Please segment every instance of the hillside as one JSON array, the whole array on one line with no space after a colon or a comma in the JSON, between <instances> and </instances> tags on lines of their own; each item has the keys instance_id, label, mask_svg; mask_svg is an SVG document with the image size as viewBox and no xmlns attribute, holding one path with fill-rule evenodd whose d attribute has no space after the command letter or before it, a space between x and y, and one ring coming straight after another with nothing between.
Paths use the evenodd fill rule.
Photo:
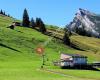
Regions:
<instances>
[{"instance_id":1,"label":"hillside","mask_svg":"<svg viewBox=\"0 0 100 80\"><path fill-rule=\"evenodd\" d=\"M15 30L12 30L6 27L12 23L13 19L12 19L8 17L4 17L0 16L0 80L32 80L56 80L54 79L61 80L66 80L66 78L69 80L83 80L83 78L85 78L89 80L91 80L92 74L96 73L97 75L97 77L93 77L93 79L92 80L100 79L98 72L94 71L94 72L87 71L83 71L82 75L75 77L71 78L72 77L67 77L57 74L50 73L45 71L46 70L41 70L40 67L42 63L42 57L37 54L36 53L35 49L41 44L42 44L46 41L47 41L50 36L46 36L46 35L40 33L33 29L20 27L16 26ZM46 64L45 68L56 70L62 72L67 75L71 75L73 76L76 74L66 73L65 71L61 71L61 69L52 65L52 61L57 60L59 60L60 53L58 52L72 53L77 54L77 53L88 56L89 58L89 62L93 61L97 61L100 60L100 51L99 46L100 40L98 39L85 37L72 35L74 36L71 37L72 42L77 46L80 48L84 49L84 51L77 50L69 47L63 44L62 43L62 42L53 38L45 47L46 60ZM91 74L91 75L87 77L86 75L87 72ZM97 50L97 52L95 55L94 51ZM88 50L87 51L87 46L90 49ZM79 72L80 74L80 71L77 71L77 73ZM83 75L84 73L84 76L81 76ZM73 73L75 72L74 70ZM88 41L88 45L87 43ZM84 43L84 47L83 45Z\"/></svg>"},{"instance_id":2,"label":"hillside","mask_svg":"<svg viewBox=\"0 0 100 80\"><path fill-rule=\"evenodd\" d=\"M100 46L99 48L100 44L99 46L100 42L100 39L91 37L81 36L77 35L79 36L76 35L75 37L75 35L71 37L71 41L75 46L76 44L76 47L81 49L84 50L88 51L89 50L95 52L99 53L98 52L100 51ZM96 54L96 53L95 53L95 54Z\"/></svg>"},{"instance_id":3,"label":"hillside","mask_svg":"<svg viewBox=\"0 0 100 80\"><path fill-rule=\"evenodd\" d=\"M6 16L0 15L0 27L6 27L10 24L12 23L13 19L11 18Z\"/></svg>"}]
</instances>

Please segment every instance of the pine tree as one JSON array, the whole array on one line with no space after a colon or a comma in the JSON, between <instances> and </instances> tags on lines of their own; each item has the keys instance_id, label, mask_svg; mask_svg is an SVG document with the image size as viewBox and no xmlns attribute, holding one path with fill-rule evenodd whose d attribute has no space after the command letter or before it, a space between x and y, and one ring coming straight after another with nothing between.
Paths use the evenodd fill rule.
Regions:
<instances>
[{"instance_id":1,"label":"pine tree","mask_svg":"<svg viewBox=\"0 0 100 80\"><path fill-rule=\"evenodd\" d=\"M70 34L69 34L68 30L66 30L63 38L63 43L67 45L70 45L70 37L69 39Z\"/></svg>"},{"instance_id":2,"label":"pine tree","mask_svg":"<svg viewBox=\"0 0 100 80\"><path fill-rule=\"evenodd\" d=\"M36 18L36 24L35 22L36 26L36 27L40 27L41 23L40 25L40 18Z\"/></svg>"},{"instance_id":3,"label":"pine tree","mask_svg":"<svg viewBox=\"0 0 100 80\"><path fill-rule=\"evenodd\" d=\"M46 31L46 28L44 22L40 19L42 18L36 18L36 27L39 27L39 31L43 33L47 32Z\"/></svg>"},{"instance_id":4,"label":"pine tree","mask_svg":"<svg viewBox=\"0 0 100 80\"><path fill-rule=\"evenodd\" d=\"M3 15L6 15L4 10Z\"/></svg>"},{"instance_id":5,"label":"pine tree","mask_svg":"<svg viewBox=\"0 0 100 80\"><path fill-rule=\"evenodd\" d=\"M3 12L1 8L0 14L3 14Z\"/></svg>"},{"instance_id":6,"label":"pine tree","mask_svg":"<svg viewBox=\"0 0 100 80\"><path fill-rule=\"evenodd\" d=\"M25 7L23 15L23 19L22 26L27 27L29 27L30 24L29 17L28 13L26 8Z\"/></svg>"},{"instance_id":7,"label":"pine tree","mask_svg":"<svg viewBox=\"0 0 100 80\"><path fill-rule=\"evenodd\" d=\"M33 28L35 28L35 22L33 18L32 18L30 22L30 26Z\"/></svg>"},{"instance_id":8,"label":"pine tree","mask_svg":"<svg viewBox=\"0 0 100 80\"><path fill-rule=\"evenodd\" d=\"M46 32L46 28L44 23L40 18L40 32L45 33Z\"/></svg>"}]
</instances>

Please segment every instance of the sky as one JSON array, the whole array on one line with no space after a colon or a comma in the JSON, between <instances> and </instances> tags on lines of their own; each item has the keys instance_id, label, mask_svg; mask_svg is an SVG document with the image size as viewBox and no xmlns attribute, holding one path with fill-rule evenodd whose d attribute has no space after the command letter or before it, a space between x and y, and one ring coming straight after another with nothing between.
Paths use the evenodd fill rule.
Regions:
<instances>
[{"instance_id":1,"label":"sky","mask_svg":"<svg viewBox=\"0 0 100 80\"><path fill-rule=\"evenodd\" d=\"M95 13L100 14L100 0L1 0L0 3L0 9L2 9L7 13L8 13L12 16L18 19L22 20L23 10L26 8L28 11L30 18L33 17L35 19L37 17L43 18L41 19L45 22L44 23L51 25L55 25L63 27L73 20L74 17L76 12L77 12L79 8L85 9Z\"/></svg>"}]
</instances>

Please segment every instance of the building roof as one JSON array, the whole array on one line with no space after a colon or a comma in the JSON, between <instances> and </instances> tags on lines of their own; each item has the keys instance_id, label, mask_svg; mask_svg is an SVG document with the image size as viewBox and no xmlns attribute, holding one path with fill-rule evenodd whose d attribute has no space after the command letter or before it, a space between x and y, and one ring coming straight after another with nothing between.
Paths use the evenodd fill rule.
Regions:
<instances>
[{"instance_id":1,"label":"building roof","mask_svg":"<svg viewBox=\"0 0 100 80\"><path fill-rule=\"evenodd\" d=\"M68 55L73 57L82 58L86 58L88 57L83 55L77 54L70 54L66 53L62 53L60 54Z\"/></svg>"}]
</instances>

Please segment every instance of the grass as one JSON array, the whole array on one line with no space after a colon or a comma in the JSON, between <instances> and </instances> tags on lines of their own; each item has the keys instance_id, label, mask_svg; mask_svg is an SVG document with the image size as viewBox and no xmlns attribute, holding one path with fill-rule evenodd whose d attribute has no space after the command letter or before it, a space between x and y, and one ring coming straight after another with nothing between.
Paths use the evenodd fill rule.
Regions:
<instances>
[{"instance_id":1,"label":"grass","mask_svg":"<svg viewBox=\"0 0 100 80\"><path fill-rule=\"evenodd\" d=\"M24 61L17 62L19 61L15 62L16 61L12 62L14 61L10 62L12 61L8 62L2 62L4 63L0 62L1 66L0 64L0 80L56 80L54 79L61 80L67 80L65 79L70 80L84 80L83 76L82 78L78 76L78 73L76 77L76 74L74 78L74 76L72 77L66 77L59 74L56 74L44 71L45 70L41 70L39 69L40 67L40 62L36 61L31 62L33 61L22 62ZM86 80L92 80L91 78L89 79L88 78L90 77L86 78ZM73 71L75 73L77 71ZM59 68L57 71L60 70ZM93 74L96 72L91 73ZM73 72L71 71L69 71L69 72ZM92 79L94 80L96 79Z\"/></svg>"},{"instance_id":2,"label":"grass","mask_svg":"<svg viewBox=\"0 0 100 80\"><path fill-rule=\"evenodd\" d=\"M27 28L20 27L16 27L15 30L12 30L8 28L6 28L8 25L12 23L13 19L6 17L1 17L0 15L0 80L56 80L84 80L84 78L87 80L98 80L100 79L99 74L100 73L96 71L92 71L68 70L63 70L57 67L53 66L52 61L57 60L59 60L60 53L59 52L73 53L77 53L88 56L89 58L89 62L96 61L100 60L99 49L99 44L98 45L99 40L98 39L90 38L86 37L86 41L84 38L85 37L77 36L72 36L73 42L77 40L77 46L81 48L82 46L83 48L82 44L84 44L84 46L88 46L90 49L90 50L82 51L76 50L69 47L54 39L47 44L44 48L45 48L46 58L48 58L48 61L46 61L47 66L45 66L45 68L56 71L61 72L67 75L71 75L75 77L66 77L59 74L56 74L44 71L45 70L40 70L40 67L42 63L42 58L38 54L37 55L35 50L40 44L44 44L46 40L47 41L49 37L40 33L35 30ZM98 49L98 52L95 54L94 55L94 49L97 49ZM87 43L89 44L85 43L83 43L90 40L88 39L91 39L91 42ZM93 48L95 48L92 50L91 51L91 46ZM93 74L95 74L97 75L93 77ZM89 74L89 76L86 75ZM93 42L94 44L91 43ZM84 49L86 49L85 47ZM92 78L94 79L91 79Z\"/></svg>"},{"instance_id":3,"label":"grass","mask_svg":"<svg viewBox=\"0 0 100 80\"><path fill-rule=\"evenodd\" d=\"M79 47L85 50L91 50L95 52L96 50L97 52L100 51L100 46L99 48L100 40L100 39L88 37L84 36L78 36L80 35L76 36L72 36L71 38L72 42L78 46Z\"/></svg>"},{"instance_id":4,"label":"grass","mask_svg":"<svg viewBox=\"0 0 100 80\"><path fill-rule=\"evenodd\" d=\"M100 72L99 71L95 71L85 70L68 70L56 69L52 70L54 69L51 70L55 71L60 72L64 74L65 74L76 77L86 79L90 79L99 80L100 78L100 74L99 76ZM94 76L94 74L95 74L95 75Z\"/></svg>"}]
</instances>

